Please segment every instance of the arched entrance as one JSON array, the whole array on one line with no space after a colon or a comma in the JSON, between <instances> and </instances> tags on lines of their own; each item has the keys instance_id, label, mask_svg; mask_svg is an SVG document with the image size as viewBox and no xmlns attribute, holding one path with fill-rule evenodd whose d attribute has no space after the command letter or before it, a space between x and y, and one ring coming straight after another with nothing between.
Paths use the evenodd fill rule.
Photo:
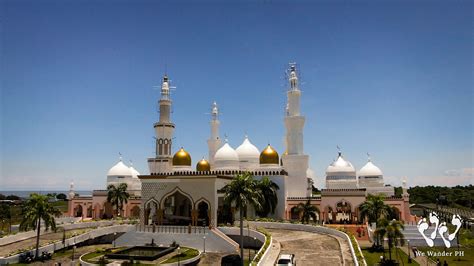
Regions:
<instances>
[{"instance_id":1,"label":"arched entrance","mask_svg":"<svg viewBox=\"0 0 474 266\"><path fill-rule=\"evenodd\" d=\"M77 217L82 217L83 215L83 209L82 205L77 205L74 209L74 216Z\"/></svg>"},{"instance_id":2,"label":"arched entrance","mask_svg":"<svg viewBox=\"0 0 474 266\"><path fill-rule=\"evenodd\" d=\"M293 220L298 220L300 219L299 214L300 212L298 207L296 206L295 206L290 209L290 219Z\"/></svg>"},{"instance_id":3,"label":"arched entrance","mask_svg":"<svg viewBox=\"0 0 474 266\"><path fill-rule=\"evenodd\" d=\"M335 212L334 212L332 207L330 206L326 206L324 209L324 219L325 223L329 223L330 224L335 222Z\"/></svg>"},{"instance_id":4,"label":"arched entrance","mask_svg":"<svg viewBox=\"0 0 474 266\"><path fill-rule=\"evenodd\" d=\"M210 208L208 203L204 201L202 201L197 205L198 215L197 226L208 226L209 224L209 214Z\"/></svg>"},{"instance_id":5,"label":"arched entrance","mask_svg":"<svg viewBox=\"0 0 474 266\"><path fill-rule=\"evenodd\" d=\"M152 200L151 200L146 203L145 202L144 223L145 225L156 224L158 224L158 213L159 205L156 201Z\"/></svg>"},{"instance_id":6,"label":"arched entrance","mask_svg":"<svg viewBox=\"0 0 474 266\"><path fill-rule=\"evenodd\" d=\"M111 203L106 201L104 204L104 211L102 217L104 219L108 219L113 218L114 214L114 212L113 207Z\"/></svg>"},{"instance_id":7,"label":"arched entrance","mask_svg":"<svg viewBox=\"0 0 474 266\"><path fill-rule=\"evenodd\" d=\"M336 204L336 213L337 211L336 218L336 222L342 224L347 224L352 223L352 218L351 205L347 201L343 200Z\"/></svg>"},{"instance_id":8,"label":"arched entrance","mask_svg":"<svg viewBox=\"0 0 474 266\"><path fill-rule=\"evenodd\" d=\"M89 205L87 208L87 216L88 218L92 218L93 216L93 210L92 205Z\"/></svg>"},{"instance_id":9,"label":"arched entrance","mask_svg":"<svg viewBox=\"0 0 474 266\"><path fill-rule=\"evenodd\" d=\"M191 220L192 203L190 199L185 195L178 190L172 194L166 197L163 202L164 210L163 224L176 225L186 225L191 224Z\"/></svg>"},{"instance_id":10,"label":"arched entrance","mask_svg":"<svg viewBox=\"0 0 474 266\"><path fill-rule=\"evenodd\" d=\"M131 218L139 218L140 216L140 208L139 206L135 206L131 209L130 214Z\"/></svg>"}]
</instances>

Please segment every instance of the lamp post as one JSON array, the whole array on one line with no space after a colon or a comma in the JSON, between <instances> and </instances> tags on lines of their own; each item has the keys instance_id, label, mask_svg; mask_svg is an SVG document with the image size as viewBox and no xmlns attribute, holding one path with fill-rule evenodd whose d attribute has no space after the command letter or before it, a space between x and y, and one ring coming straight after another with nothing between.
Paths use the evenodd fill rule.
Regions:
<instances>
[{"instance_id":1,"label":"lamp post","mask_svg":"<svg viewBox=\"0 0 474 266\"><path fill-rule=\"evenodd\" d=\"M75 242L74 240L72 244L73 244L73 249L72 256L71 261L72 259L72 265L74 265L75 250L76 249Z\"/></svg>"},{"instance_id":2,"label":"lamp post","mask_svg":"<svg viewBox=\"0 0 474 266\"><path fill-rule=\"evenodd\" d=\"M411 263L412 262L410 252L411 254L410 247L410 241L408 238L407 242L408 246L408 263Z\"/></svg>"},{"instance_id":3,"label":"lamp post","mask_svg":"<svg viewBox=\"0 0 474 266\"><path fill-rule=\"evenodd\" d=\"M206 253L206 236L203 236L203 253Z\"/></svg>"},{"instance_id":4,"label":"lamp post","mask_svg":"<svg viewBox=\"0 0 474 266\"><path fill-rule=\"evenodd\" d=\"M114 236L113 245L114 249L116 246L116 238L117 232L114 232Z\"/></svg>"},{"instance_id":5,"label":"lamp post","mask_svg":"<svg viewBox=\"0 0 474 266\"><path fill-rule=\"evenodd\" d=\"M254 257L255 259L257 249L256 242L256 237L253 237L254 241L254 249L255 247L254 252Z\"/></svg>"},{"instance_id":6,"label":"lamp post","mask_svg":"<svg viewBox=\"0 0 474 266\"><path fill-rule=\"evenodd\" d=\"M180 255L181 255L180 251L180 247L177 247L178 255L178 266L180 266Z\"/></svg>"}]
</instances>

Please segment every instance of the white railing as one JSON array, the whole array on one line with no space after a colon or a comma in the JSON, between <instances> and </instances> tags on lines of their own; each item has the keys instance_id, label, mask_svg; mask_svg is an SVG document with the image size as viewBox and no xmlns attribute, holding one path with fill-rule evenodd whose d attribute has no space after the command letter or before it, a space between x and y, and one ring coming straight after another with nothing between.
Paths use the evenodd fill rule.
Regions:
<instances>
[{"instance_id":1,"label":"white railing","mask_svg":"<svg viewBox=\"0 0 474 266\"><path fill-rule=\"evenodd\" d=\"M209 232L210 230L209 228L201 226L179 226L157 225L142 225L138 224L137 226L136 224L136 231L139 232L157 233L176 234L205 234Z\"/></svg>"}]
</instances>

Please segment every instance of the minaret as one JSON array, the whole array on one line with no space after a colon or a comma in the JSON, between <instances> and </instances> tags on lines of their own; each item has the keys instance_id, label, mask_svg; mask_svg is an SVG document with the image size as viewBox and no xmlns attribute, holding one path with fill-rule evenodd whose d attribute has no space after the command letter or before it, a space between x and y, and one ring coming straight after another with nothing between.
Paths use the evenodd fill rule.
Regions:
<instances>
[{"instance_id":1,"label":"minaret","mask_svg":"<svg viewBox=\"0 0 474 266\"><path fill-rule=\"evenodd\" d=\"M214 157L216 152L219 148L221 143L221 141L219 137L219 126L220 122L218 118L219 113L217 103L214 101L212 105L211 112L211 119L210 123L211 129L211 133L210 137L207 142L208 144L209 152L208 157L209 155L209 161L212 168L214 167Z\"/></svg>"},{"instance_id":2,"label":"minaret","mask_svg":"<svg viewBox=\"0 0 474 266\"><path fill-rule=\"evenodd\" d=\"M288 172L288 197L305 197L311 195L311 191L308 189L310 185L307 173L309 156L303 154L303 129L305 121L305 117L300 114L300 102L301 92L298 83L298 77L296 68L296 64L292 63L289 70L289 88L287 92L287 98L286 115L284 119L286 130L285 144L287 152L282 157L283 168Z\"/></svg>"},{"instance_id":3,"label":"minaret","mask_svg":"<svg viewBox=\"0 0 474 266\"><path fill-rule=\"evenodd\" d=\"M161 97L159 101L159 112L160 114L158 122L154 124L156 145L155 148L155 158L149 158L148 161L150 173L164 173L171 172L172 168L172 139L175 127L175 126L170 120L171 106L172 102L170 96L170 88L168 76L166 74L163 78L161 89Z\"/></svg>"},{"instance_id":4,"label":"minaret","mask_svg":"<svg viewBox=\"0 0 474 266\"><path fill-rule=\"evenodd\" d=\"M305 117L300 115L300 102L301 92L298 85L298 78L295 64L291 64L290 67L289 79L290 87L287 93L287 98L288 98L286 115L285 120L285 124L287 132L286 136L287 150L288 154L303 155L303 129L305 121Z\"/></svg>"}]
</instances>

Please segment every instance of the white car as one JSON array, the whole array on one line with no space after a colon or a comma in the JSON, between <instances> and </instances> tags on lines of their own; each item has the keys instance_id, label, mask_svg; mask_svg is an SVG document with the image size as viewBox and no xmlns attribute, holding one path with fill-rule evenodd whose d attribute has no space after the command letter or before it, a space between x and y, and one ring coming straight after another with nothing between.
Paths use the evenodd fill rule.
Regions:
<instances>
[{"instance_id":1,"label":"white car","mask_svg":"<svg viewBox=\"0 0 474 266\"><path fill-rule=\"evenodd\" d=\"M292 266L296 265L295 260L295 255L293 254L283 254L279 256L278 260L276 265L279 266Z\"/></svg>"}]
</instances>

